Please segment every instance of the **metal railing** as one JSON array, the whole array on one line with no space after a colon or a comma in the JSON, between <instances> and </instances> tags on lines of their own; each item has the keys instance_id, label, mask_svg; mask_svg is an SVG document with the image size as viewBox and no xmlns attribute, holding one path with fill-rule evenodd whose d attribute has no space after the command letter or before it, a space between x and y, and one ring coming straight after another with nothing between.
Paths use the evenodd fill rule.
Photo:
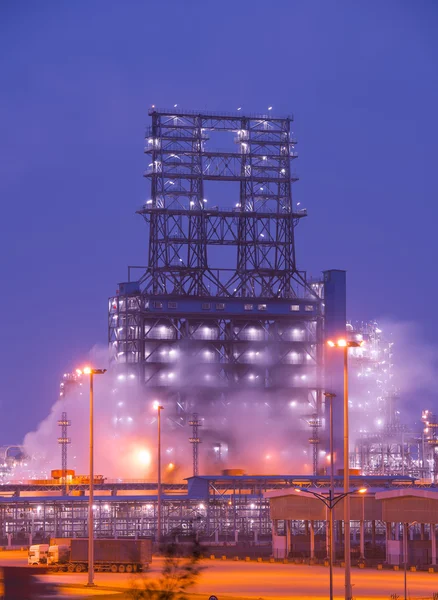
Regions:
<instances>
[{"instance_id":1,"label":"metal railing","mask_svg":"<svg viewBox=\"0 0 438 600\"><path fill-rule=\"evenodd\" d=\"M149 116L156 113L172 116L173 115L182 115L201 116L221 118L254 119L263 119L271 121L288 120L286 119L293 120L293 114L280 117L279 116L275 117L270 114L252 113L246 113L238 111L234 112L222 111L190 110L186 110L177 107L169 108L160 108L153 106L148 111Z\"/></svg>"}]
</instances>

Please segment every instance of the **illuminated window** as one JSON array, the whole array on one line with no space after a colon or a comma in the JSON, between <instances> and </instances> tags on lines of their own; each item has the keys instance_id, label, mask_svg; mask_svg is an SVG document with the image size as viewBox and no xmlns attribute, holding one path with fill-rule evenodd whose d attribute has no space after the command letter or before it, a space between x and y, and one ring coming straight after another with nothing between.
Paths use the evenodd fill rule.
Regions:
<instances>
[{"instance_id":1,"label":"illuminated window","mask_svg":"<svg viewBox=\"0 0 438 600\"><path fill-rule=\"evenodd\" d=\"M305 311L309 312L313 312L314 308L314 306L312 305L305 305Z\"/></svg>"},{"instance_id":2,"label":"illuminated window","mask_svg":"<svg viewBox=\"0 0 438 600\"><path fill-rule=\"evenodd\" d=\"M153 307L153 308L158 309L162 309L163 305L162 302L158 301L155 301L152 303Z\"/></svg>"},{"instance_id":3,"label":"illuminated window","mask_svg":"<svg viewBox=\"0 0 438 600\"><path fill-rule=\"evenodd\" d=\"M300 310L300 306L296 304L292 304L294 305L290 305L290 311L293 312L298 312Z\"/></svg>"},{"instance_id":4,"label":"illuminated window","mask_svg":"<svg viewBox=\"0 0 438 600\"><path fill-rule=\"evenodd\" d=\"M253 304L245 304L244 306L244 310L247 311L253 310L254 306Z\"/></svg>"},{"instance_id":5,"label":"illuminated window","mask_svg":"<svg viewBox=\"0 0 438 600\"><path fill-rule=\"evenodd\" d=\"M202 309L205 310L210 310L211 308L211 304L209 303L203 303L202 305Z\"/></svg>"},{"instance_id":6,"label":"illuminated window","mask_svg":"<svg viewBox=\"0 0 438 600\"><path fill-rule=\"evenodd\" d=\"M258 306L258 310L261 311L265 311L267 309L267 305L265 304L259 304Z\"/></svg>"},{"instance_id":7,"label":"illuminated window","mask_svg":"<svg viewBox=\"0 0 438 600\"><path fill-rule=\"evenodd\" d=\"M216 306L216 310L224 310L225 308L225 304L223 303L217 303Z\"/></svg>"}]
</instances>

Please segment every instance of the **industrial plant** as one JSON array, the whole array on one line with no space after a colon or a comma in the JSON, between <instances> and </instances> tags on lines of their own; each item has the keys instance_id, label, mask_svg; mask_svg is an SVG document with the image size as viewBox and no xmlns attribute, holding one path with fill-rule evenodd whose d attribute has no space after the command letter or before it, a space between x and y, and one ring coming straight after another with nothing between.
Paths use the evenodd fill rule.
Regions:
<instances>
[{"instance_id":1,"label":"industrial plant","mask_svg":"<svg viewBox=\"0 0 438 600\"><path fill-rule=\"evenodd\" d=\"M148 254L145 266L129 266L126 279L118 284L108 303L109 370L101 379L100 402L109 408L112 439L121 450L134 431L140 461L129 473L107 472L95 477L95 536L100 537L157 537L157 416L152 403L162 406L161 535L165 540L194 535L205 545L235 545L248 541L283 555L306 553L325 556L325 537L327 517L321 510L308 518L298 499L295 516L285 512L279 499L294 495L290 489L327 488L332 457L336 487L342 486L343 446L343 354L325 343L342 335L358 343L349 352L350 463L352 486L369 490L364 502L359 497L352 513L353 552L389 558L389 541L399 540L400 525L386 506L393 492L438 504L438 419L432 410L418 409L418 425L407 424L399 400L401 391L393 377L397 351L390 334L376 322L347 322L347 276L336 264L312 279L301 269L295 234L308 213L292 196L292 186L298 179L292 165L297 156L292 116L213 113L151 107L145 146L148 195L136 215L144 220ZM0 544L29 543L53 537L85 537L87 533L87 474L81 475L75 462L74 420L67 407L68 397L87 393L87 375L66 372L61 381L56 439L59 447L56 456L32 473L35 458L19 447L13 456L4 448L0 505ZM419 521L412 529L423 543L421 561L436 563L436 524ZM329 450L327 392L333 399L333 458Z\"/></svg>"}]
</instances>

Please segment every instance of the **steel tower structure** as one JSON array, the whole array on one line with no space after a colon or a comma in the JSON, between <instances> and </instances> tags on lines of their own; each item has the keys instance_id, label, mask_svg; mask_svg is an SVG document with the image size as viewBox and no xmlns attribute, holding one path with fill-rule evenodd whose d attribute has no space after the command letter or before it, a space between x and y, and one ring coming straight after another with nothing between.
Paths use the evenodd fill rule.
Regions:
<instances>
[{"instance_id":1,"label":"steel tower structure","mask_svg":"<svg viewBox=\"0 0 438 600\"><path fill-rule=\"evenodd\" d=\"M291 406L303 406L307 412L321 416L324 309L324 283L310 283L296 265L294 229L307 212L292 203L292 183L297 179L290 166L297 155L289 117L268 116L153 109L149 111L152 123L147 132L145 152L149 159L145 176L150 183L150 196L138 212L148 224L148 263L146 267L128 267L128 282L120 283L117 294L109 300L109 346L114 369L140 379L153 397L174 404L173 422L183 425L193 412L202 412L210 426L216 409L226 420L230 404L247 394L279 415L286 413L291 418ZM326 272L324 276L334 291L340 280L345 289L345 274ZM345 324L342 311L330 309L332 316Z\"/></svg>"},{"instance_id":2,"label":"steel tower structure","mask_svg":"<svg viewBox=\"0 0 438 600\"><path fill-rule=\"evenodd\" d=\"M201 426L201 422L199 421L197 413L193 413L192 417L188 424L192 427L192 437L189 438L190 443L192 444L193 450L193 476L197 476L199 473L199 466L198 447L201 442L199 435L199 426Z\"/></svg>"},{"instance_id":3,"label":"steel tower structure","mask_svg":"<svg viewBox=\"0 0 438 600\"><path fill-rule=\"evenodd\" d=\"M58 420L58 424L61 428L61 437L58 438L58 442L61 446L61 452L62 474L62 480L65 491L67 487L68 446L72 442L68 436L68 427L71 426L71 421L67 417L67 413L63 412L60 420Z\"/></svg>"}]
</instances>

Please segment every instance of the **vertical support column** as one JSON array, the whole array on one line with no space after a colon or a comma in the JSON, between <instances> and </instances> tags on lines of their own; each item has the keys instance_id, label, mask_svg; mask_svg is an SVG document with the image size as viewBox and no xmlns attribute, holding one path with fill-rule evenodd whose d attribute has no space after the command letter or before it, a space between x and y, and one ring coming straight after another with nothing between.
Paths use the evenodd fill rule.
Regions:
<instances>
[{"instance_id":1,"label":"vertical support column","mask_svg":"<svg viewBox=\"0 0 438 600\"><path fill-rule=\"evenodd\" d=\"M375 520L372 520L372 546L374 547L376 543L376 524Z\"/></svg>"},{"instance_id":2,"label":"vertical support column","mask_svg":"<svg viewBox=\"0 0 438 600\"><path fill-rule=\"evenodd\" d=\"M422 523L420 525L420 537L421 541L424 541L425 537L425 525L426 524Z\"/></svg>"},{"instance_id":3,"label":"vertical support column","mask_svg":"<svg viewBox=\"0 0 438 600\"><path fill-rule=\"evenodd\" d=\"M395 534L394 536L396 541L399 541L400 537L400 523L395 523Z\"/></svg>"},{"instance_id":4,"label":"vertical support column","mask_svg":"<svg viewBox=\"0 0 438 600\"><path fill-rule=\"evenodd\" d=\"M388 543L391 539L391 534L392 524L388 522L386 522L385 540L386 552L386 562L389 563L389 545Z\"/></svg>"},{"instance_id":5,"label":"vertical support column","mask_svg":"<svg viewBox=\"0 0 438 600\"><path fill-rule=\"evenodd\" d=\"M364 520L360 520L360 558L363 559L365 558L365 524Z\"/></svg>"},{"instance_id":6,"label":"vertical support column","mask_svg":"<svg viewBox=\"0 0 438 600\"><path fill-rule=\"evenodd\" d=\"M431 564L436 566L437 562L437 558L436 533L435 524L431 523L430 526L431 551Z\"/></svg>"},{"instance_id":7,"label":"vertical support column","mask_svg":"<svg viewBox=\"0 0 438 600\"><path fill-rule=\"evenodd\" d=\"M315 539L314 522L312 519L310 522L310 529L309 527L310 535L310 559L314 561L315 555Z\"/></svg>"},{"instance_id":8,"label":"vertical support column","mask_svg":"<svg viewBox=\"0 0 438 600\"><path fill-rule=\"evenodd\" d=\"M292 546L291 541L291 524L290 520L287 520L286 523L286 558L288 557L291 551Z\"/></svg>"},{"instance_id":9,"label":"vertical support column","mask_svg":"<svg viewBox=\"0 0 438 600\"><path fill-rule=\"evenodd\" d=\"M343 352L331 351L325 351L324 361L325 367L325 387L328 392L336 394L340 401L333 402L333 420L334 426L333 435L334 457L334 473L343 468L344 455L343 448L343 432L344 420L342 399L344 395ZM346 272L341 270L324 271L324 286L325 316L324 333L326 339L345 337L346 325ZM326 450L329 451L327 438Z\"/></svg>"}]
</instances>

